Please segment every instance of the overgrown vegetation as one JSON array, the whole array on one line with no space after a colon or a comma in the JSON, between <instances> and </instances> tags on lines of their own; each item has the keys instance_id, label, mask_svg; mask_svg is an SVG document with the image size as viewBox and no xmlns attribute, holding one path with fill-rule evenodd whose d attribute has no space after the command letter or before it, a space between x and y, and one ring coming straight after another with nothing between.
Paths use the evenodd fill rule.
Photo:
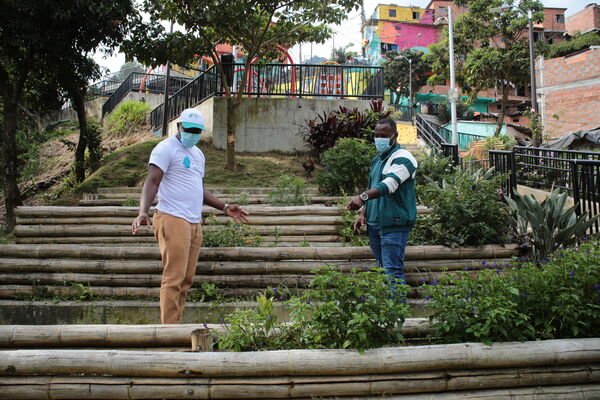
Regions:
<instances>
[{"instance_id":1,"label":"overgrown vegetation","mask_svg":"<svg viewBox=\"0 0 600 400\"><path fill-rule=\"evenodd\" d=\"M108 117L108 132L112 135L123 135L131 132L135 129L138 129L144 125L146 121L146 116L151 108L147 103L139 101L127 101L120 104L118 108L111 113Z\"/></svg>"},{"instance_id":2,"label":"overgrown vegetation","mask_svg":"<svg viewBox=\"0 0 600 400\"><path fill-rule=\"evenodd\" d=\"M301 348L345 348L362 350L398 342L403 339L399 332L408 312L408 305L399 300L406 295L405 286L397 287L395 292L391 291L388 278L381 269L362 271L355 269L348 273L342 273L333 266L318 270L307 292L300 296L293 296L285 304L291 308L290 320L288 324L280 323L273 311L273 296L262 295L257 298L258 306L254 309L236 311L225 318L227 332L219 338L219 349L224 350L244 351Z\"/></svg>"},{"instance_id":3,"label":"overgrown vegetation","mask_svg":"<svg viewBox=\"0 0 600 400\"><path fill-rule=\"evenodd\" d=\"M592 46L596 46L600 45L600 35L596 32L588 32L588 33L576 35L570 40L551 45L546 51L545 58L547 59L559 57L563 57L588 48Z\"/></svg>"},{"instance_id":4,"label":"overgrown vegetation","mask_svg":"<svg viewBox=\"0 0 600 400\"><path fill-rule=\"evenodd\" d=\"M300 206L308 204L309 200L306 194L304 181L300 178L284 174L279 179L274 189L268 193L267 200L270 205L275 206Z\"/></svg>"},{"instance_id":5,"label":"overgrown vegetation","mask_svg":"<svg viewBox=\"0 0 600 400\"><path fill-rule=\"evenodd\" d=\"M257 247L262 244L263 239L254 227L243 224L238 224L230 220L225 224L217 224L214 216L205 218L204 225L202 247Z\"/></svg>"},{"instance_id":6,"label":"overgrown vegetation","mask_svg":"<svg viewBox=\"0 0 600 400\"><path fill-rule=\"evenodd\" d=\"M350 138L341 138L336 142L335 146L327 150L322 154L321 161L322 169L317 173L316 182L321 192L330 195L338 195L353 194L359 191L367 189L370 165L377 152L373 144L362 139Z\"/></svg>"},{"instance_id":7,"label":"overgrown vegetation","mask_svg":"<svg viewBox=\"0 0 600 400\"><path fill-rule=\"evenodd\" d=\"M525 261L492 265L482 262L482 271L475 273L463 271L428 285L428 295L431 299L430 306L433 310L431 321L435 330L434 336L441 342L462 342L481 341L485 343L496 341L521 341L547 339L596 337L600 329L600 247L598 242L583 244L580 248L560 251L540 263Z\"/></svg>"}]
</instances>

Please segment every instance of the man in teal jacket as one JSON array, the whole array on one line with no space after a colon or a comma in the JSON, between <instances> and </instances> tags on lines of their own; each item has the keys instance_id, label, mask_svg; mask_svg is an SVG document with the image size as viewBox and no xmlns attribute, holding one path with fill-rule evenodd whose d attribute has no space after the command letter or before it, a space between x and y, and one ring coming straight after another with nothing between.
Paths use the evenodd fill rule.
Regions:
<instances>
[{"instance_id":1,"label":"man in teal jacket","mask_svg":"<svg viewBox=\"0 0 600 400\"><path fill-rule=\"evenodd\" d=\"M355 232L366 222L370 246L379 265L383 267L388 274L392 276L396 284L404 284L404 256L408 235L416 220L415 176L417 167L417 162L410 152L402 148L397 142L398 135L395 122L387 118L377 122L374 133L376 147L379 153L373 160L371 165L368 190L352 198L346 208L350 210L356 210L362 207L361 213L354 225Z\"/></svg>"}]
</instances>

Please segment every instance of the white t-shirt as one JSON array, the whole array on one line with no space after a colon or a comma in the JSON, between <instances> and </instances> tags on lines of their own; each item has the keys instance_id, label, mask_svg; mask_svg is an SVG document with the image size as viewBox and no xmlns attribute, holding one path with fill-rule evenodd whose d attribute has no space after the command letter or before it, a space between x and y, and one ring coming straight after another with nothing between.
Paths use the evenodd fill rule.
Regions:
<instances>
[{"instance_id":1,"label":"white t-shirt","mask_svg":"<svg viewBox=\"0 0 600 400\"><path fill-rule=\"evenodd\" d=\"M202 216L203 194L203 180L205 169L205 157L201 150L195 146L190 148L183 146L177 137L173 136L160 142L152 151L149 162L161 169L164 173L158 192L158 202L156 209L164 213L185 219L191 223L199 223Z\"/></svg>"}]
</instances>

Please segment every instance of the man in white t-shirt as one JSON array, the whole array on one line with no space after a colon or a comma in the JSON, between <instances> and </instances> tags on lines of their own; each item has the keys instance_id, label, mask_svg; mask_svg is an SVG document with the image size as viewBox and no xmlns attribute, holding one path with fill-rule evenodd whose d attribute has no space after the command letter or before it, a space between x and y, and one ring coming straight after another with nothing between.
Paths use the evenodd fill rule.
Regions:
<instances>
[{"instance_id":1,"label":"man in white t-shirt","mask_svg":"<svg viewBox=\"0 0 600 400\"><path fill-rule=\"evenodd\" d=\"M183 111L177 124L177 135L162 141L152 151L149 162L149 173L142 189L139 214L132 223L133 235L137 234L141 226L145 224L154 229L154 233L159 245L163 266L163 272L160 291L160 304L161 320L163 324L180 323L183 319L186 293L192 284L202 241L201 221L203 204L219 209L237 222L248 222L247 211L236 205L230 205L218 199L203 187L203 179L205 171L205 158L202 152L196 145L200 140L201 133L204 128L204 117L198 110L189 108ZM158 192L158 202L154 216L154 221L148 216L149 208Z\"/></svg>"}]
</instances>

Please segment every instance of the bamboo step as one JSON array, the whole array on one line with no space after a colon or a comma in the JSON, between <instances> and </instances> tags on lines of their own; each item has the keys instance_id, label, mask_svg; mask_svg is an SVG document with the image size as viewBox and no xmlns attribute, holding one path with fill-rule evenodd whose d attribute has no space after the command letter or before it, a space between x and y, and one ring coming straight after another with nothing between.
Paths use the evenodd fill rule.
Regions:
<instances>
[{"instance_id":1,"label":"bamboo step","mask_svg":"<svg viewBox=\"0 0 600 400\"><path fill-rule=\"evenodd\" d=\"M214 194L241 194L245 193L266 194L275 190L275 187L239 187L235 188L223 187L207 187L205 188ZM97 188L96 193L98 194L121 193L130 194L128 193L140 194L142 189L141 185L136 187L105 187ZM313 186L305 187L305 193L318 193L318 188Z\"/></svg>"},{"instance_id":2,"label":"bamboo step","mask_svg":"<svg viewBox=\"0 0 600 400\"><path fill-rule=\"evenodd\" d=\"M121 198L97 198L80 200L78 204L81 206L121 206L128 197L123 197ZM321 204L325 203L330 204L335 204L346 199L340 196L309 196L307 201L311 204ZM246 204L268 204L266 196L261 196L257 197L254 196L244 199ZM233 203L237 202L240 199L237 197L219 196L220 199L226 202ZM157 202L156 200L153 202L154 206Z\"/></svg>"},{"instance_id":3,"label":"bamboo step","mask_svg":"<svg viewBox=\"0 0 600 400\"><path fill-rule=\"evenodd\" d=\"M18 237L14 239L17 244L74 244L97 245L112 246L116 245L129 246L138 246L142 245L149 246L157 246L156 239L152 236L130 235L132 236L102 236L80 237L65 237L61 236L51 237ZM300 247L305 246L336 247L345 246L340 236L332 235L324 235L320 236L312 235L307 235L303 236L280 236L276 238L273 236L261 236L261 246L270 247Z\"/></svg>"}]
</instances>

